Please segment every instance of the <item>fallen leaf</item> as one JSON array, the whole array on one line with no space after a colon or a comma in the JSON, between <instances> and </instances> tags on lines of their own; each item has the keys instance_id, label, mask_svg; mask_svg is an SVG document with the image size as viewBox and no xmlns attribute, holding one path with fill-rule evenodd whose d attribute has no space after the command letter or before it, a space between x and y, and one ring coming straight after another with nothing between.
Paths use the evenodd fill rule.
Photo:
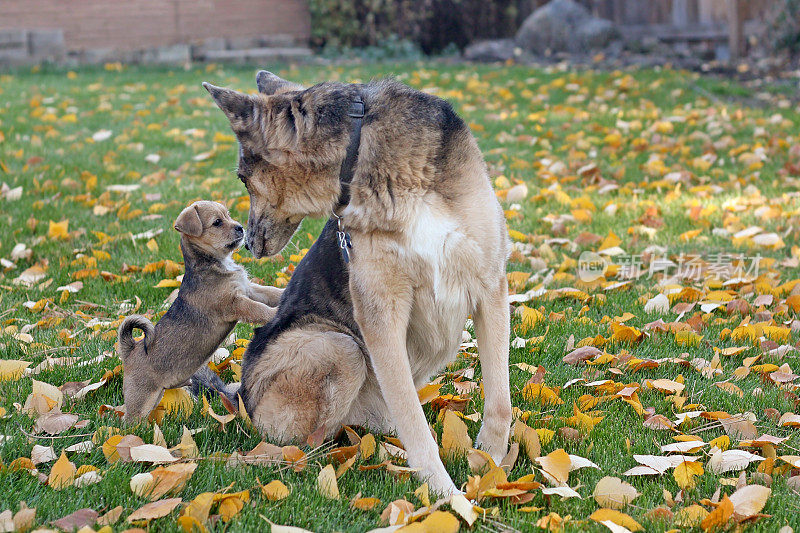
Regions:
<instances>
[{"instance_id":1,"label":"fallen leaf","mask_svg":"<svg viewBox=\"0 0 800 533\"><path fill-rule=\"evenodd\" d=\"M61 455L52 468L48 478L48 485L55 490L60 490L72 486L75 479L76 469L75 465L67 459L65 452L62 451Z\"/></svg>"},{"instance_id":2,"label":"fallen leaf","mask_svg":"<svg viewBox=\"0 0 800 533\"><path fill-rule=\"evenodd\" d=\"M622 509L640 495L637 490L631 485L616 477L605 476L601 479L595 487L593 494L594 498L600 506L612 509Z\"/></svg>"},{"instance_id":3,"label":"fallen leaf","mask_svg":"<svg viewBox=\"0 0 800 533\"><path fill-rule=\"evenodd\" d=\"M317 480L317 488L320 494L327 498L336 500L339 499L339 491L334 469L332 465L329 464L322 469L319 474Z\"/></svg>"},{"instance_id":4,"label":"fallen leaf","mask_svg":"<svg viewBox=\"0 0 800 533\"><path fill-rule=\"evenodd\" d=\"M149 503L136 510L126 519L130 523L141 520L147 521L157 519L168 515L182 502L181 498L172 498L159 500Z\"/></svg>"}]
</instances>

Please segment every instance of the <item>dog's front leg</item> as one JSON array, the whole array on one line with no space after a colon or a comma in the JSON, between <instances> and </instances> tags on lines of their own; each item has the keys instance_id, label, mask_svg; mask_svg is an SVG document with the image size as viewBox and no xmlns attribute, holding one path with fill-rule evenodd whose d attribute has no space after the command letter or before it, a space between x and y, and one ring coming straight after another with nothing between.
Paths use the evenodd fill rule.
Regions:
<instances>
[{"instance_id":1,"label":"dog's front leg","mask_svg":"<svg viewBox=\"0 0 800 533\"><path fill-rule=\"evenodd\" d=\"M254 283L251 283L248 296L254 300L265 304L271 307L277 307L284 290L285 289L271 286L265 286Z\"/></svg>"},{"instance_id":2,"label":"dog's front leg","mask_svg":"<svg viewBox=\"0 0 800 533\"><path fill-rule=\"evenodd\" d=\"M485 396L483 423L475 444L488 452L498 465L507 452L509 432L512 415L509 385L509 344L510 320L507 279L503 274L494 291L479 301L476 310L473 314L473 320L478 346Z\"/></svg>"},{"instance_id":3,"label":"dog's front leg","mask_svg":"<svg viewBox=\"0 0 800 533\"><path fill-rule=\"evenodd\" d=\"M372 264L369 269L374 270L361 277L355 268L351 271L351 290L353 294L355 317L365 341L378 382L394 426L406 449L409 466L419 469L419 476L428 482L433 491L446 495L457 493L457 489L440 459L438 447L432 436L414 385L406 344L406 338L411 305L411 286L394 274L390 283L376 274Z\"/></svg>"},{"instance_id":4,"label":"dog's front leg","mask_svg":"<svg viewBox=\"0 0 800 533\"><path fill-rule=\"evenodd\" d=\"M232 321L242 321L254 324L265 324L272 320L278 309L243 296L235 299L231 316Z\"/></svg>"}]
</instances>

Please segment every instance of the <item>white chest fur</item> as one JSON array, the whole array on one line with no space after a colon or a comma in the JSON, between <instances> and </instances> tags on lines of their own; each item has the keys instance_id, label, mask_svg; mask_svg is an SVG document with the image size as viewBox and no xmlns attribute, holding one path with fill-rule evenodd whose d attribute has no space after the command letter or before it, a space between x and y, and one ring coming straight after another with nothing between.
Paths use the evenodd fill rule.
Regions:
<instances>
[{"instance_id":1,"label":"white chest fur","mask_svg":"<svg viewBox=\"0 0 800 533\"><path fill-rule=\"evenodd\" d=\"M429 206L423 205L419 209L409 233L408 253L421 259L431 271L433 282L433 291L437 300L445 296L446 288L446 279L454 251L463 236L457 229L457 223L442 213L437 213Z\"/></svg>"},{"instance_id":2,"label":"white chest fur","mask_svg":"<svg viewBox=\"0 0 800 533\"><path fill-rule=\"evenodd\" d=\"M451 360L455 353L467 315L471 311L469 277L463 270L464 263L462 253L467 239L454 219L425 205L420 207L408 233L404 253L418 271L420 285L416 287L407 340L412 371L417 386Z\"/></svg>"}]
</instances>

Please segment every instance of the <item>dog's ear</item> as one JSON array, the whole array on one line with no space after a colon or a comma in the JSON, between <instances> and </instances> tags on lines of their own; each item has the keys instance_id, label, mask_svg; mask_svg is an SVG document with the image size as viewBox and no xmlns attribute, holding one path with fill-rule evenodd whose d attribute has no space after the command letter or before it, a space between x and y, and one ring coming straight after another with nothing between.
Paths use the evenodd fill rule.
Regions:
<instances>
[{"instance_id":1,"label":"dog's ear","mask_svg":"<svg viewBox=\"0 0 800 533\"><path fill-rule=\"evenodd\" d=\"M198 213L196 205L191 205L182 211L176 220L174 228L181 233L189 236L196 237L200 236L203 231L203 226Z\"/></svg>"},{"instance_id":2,"label":"dog's ear","mask_svg":"<svg viewBox=\"0 0 800 533\"><path fill-rule=\"evenodd\" d=\"M233 124L236 121L245 124L250 122L254 114L254 109L257 104L254 98L249 95L232 90L215 86L203 81L203 86L208 90L217 105L226 115Z\"/></svg>"},{"instance_id":3,"label":"dog's ear","mask_svg":"<svg viewBox=\"0 0 800 533\"><path fill-rule=\"evenodd\" d=\"M283 79L276 75L268 71L262 70L257 73L256 78L256 83L260 93L268 96L282 92L294 90L300 90L304 89L301 85L293 83Z\"/></svg>"}]
</instances>

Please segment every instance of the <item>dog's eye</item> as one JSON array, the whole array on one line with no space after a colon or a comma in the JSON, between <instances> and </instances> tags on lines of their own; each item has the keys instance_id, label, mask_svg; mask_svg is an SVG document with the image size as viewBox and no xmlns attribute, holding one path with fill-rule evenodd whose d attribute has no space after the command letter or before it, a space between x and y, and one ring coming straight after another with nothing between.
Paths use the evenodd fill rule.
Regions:
<instances>
[{"instance_id":1,"label":"dog's eye","mask_svg":"<svg viewBox=\"0 0 800 533\"><path fill-rule=\"evenodd\" d=\"M218 219L215 220L212 225L216 227L217 227L221 226L222 222L222 220L218 218Z\"/></svg>"}]
</instances>

